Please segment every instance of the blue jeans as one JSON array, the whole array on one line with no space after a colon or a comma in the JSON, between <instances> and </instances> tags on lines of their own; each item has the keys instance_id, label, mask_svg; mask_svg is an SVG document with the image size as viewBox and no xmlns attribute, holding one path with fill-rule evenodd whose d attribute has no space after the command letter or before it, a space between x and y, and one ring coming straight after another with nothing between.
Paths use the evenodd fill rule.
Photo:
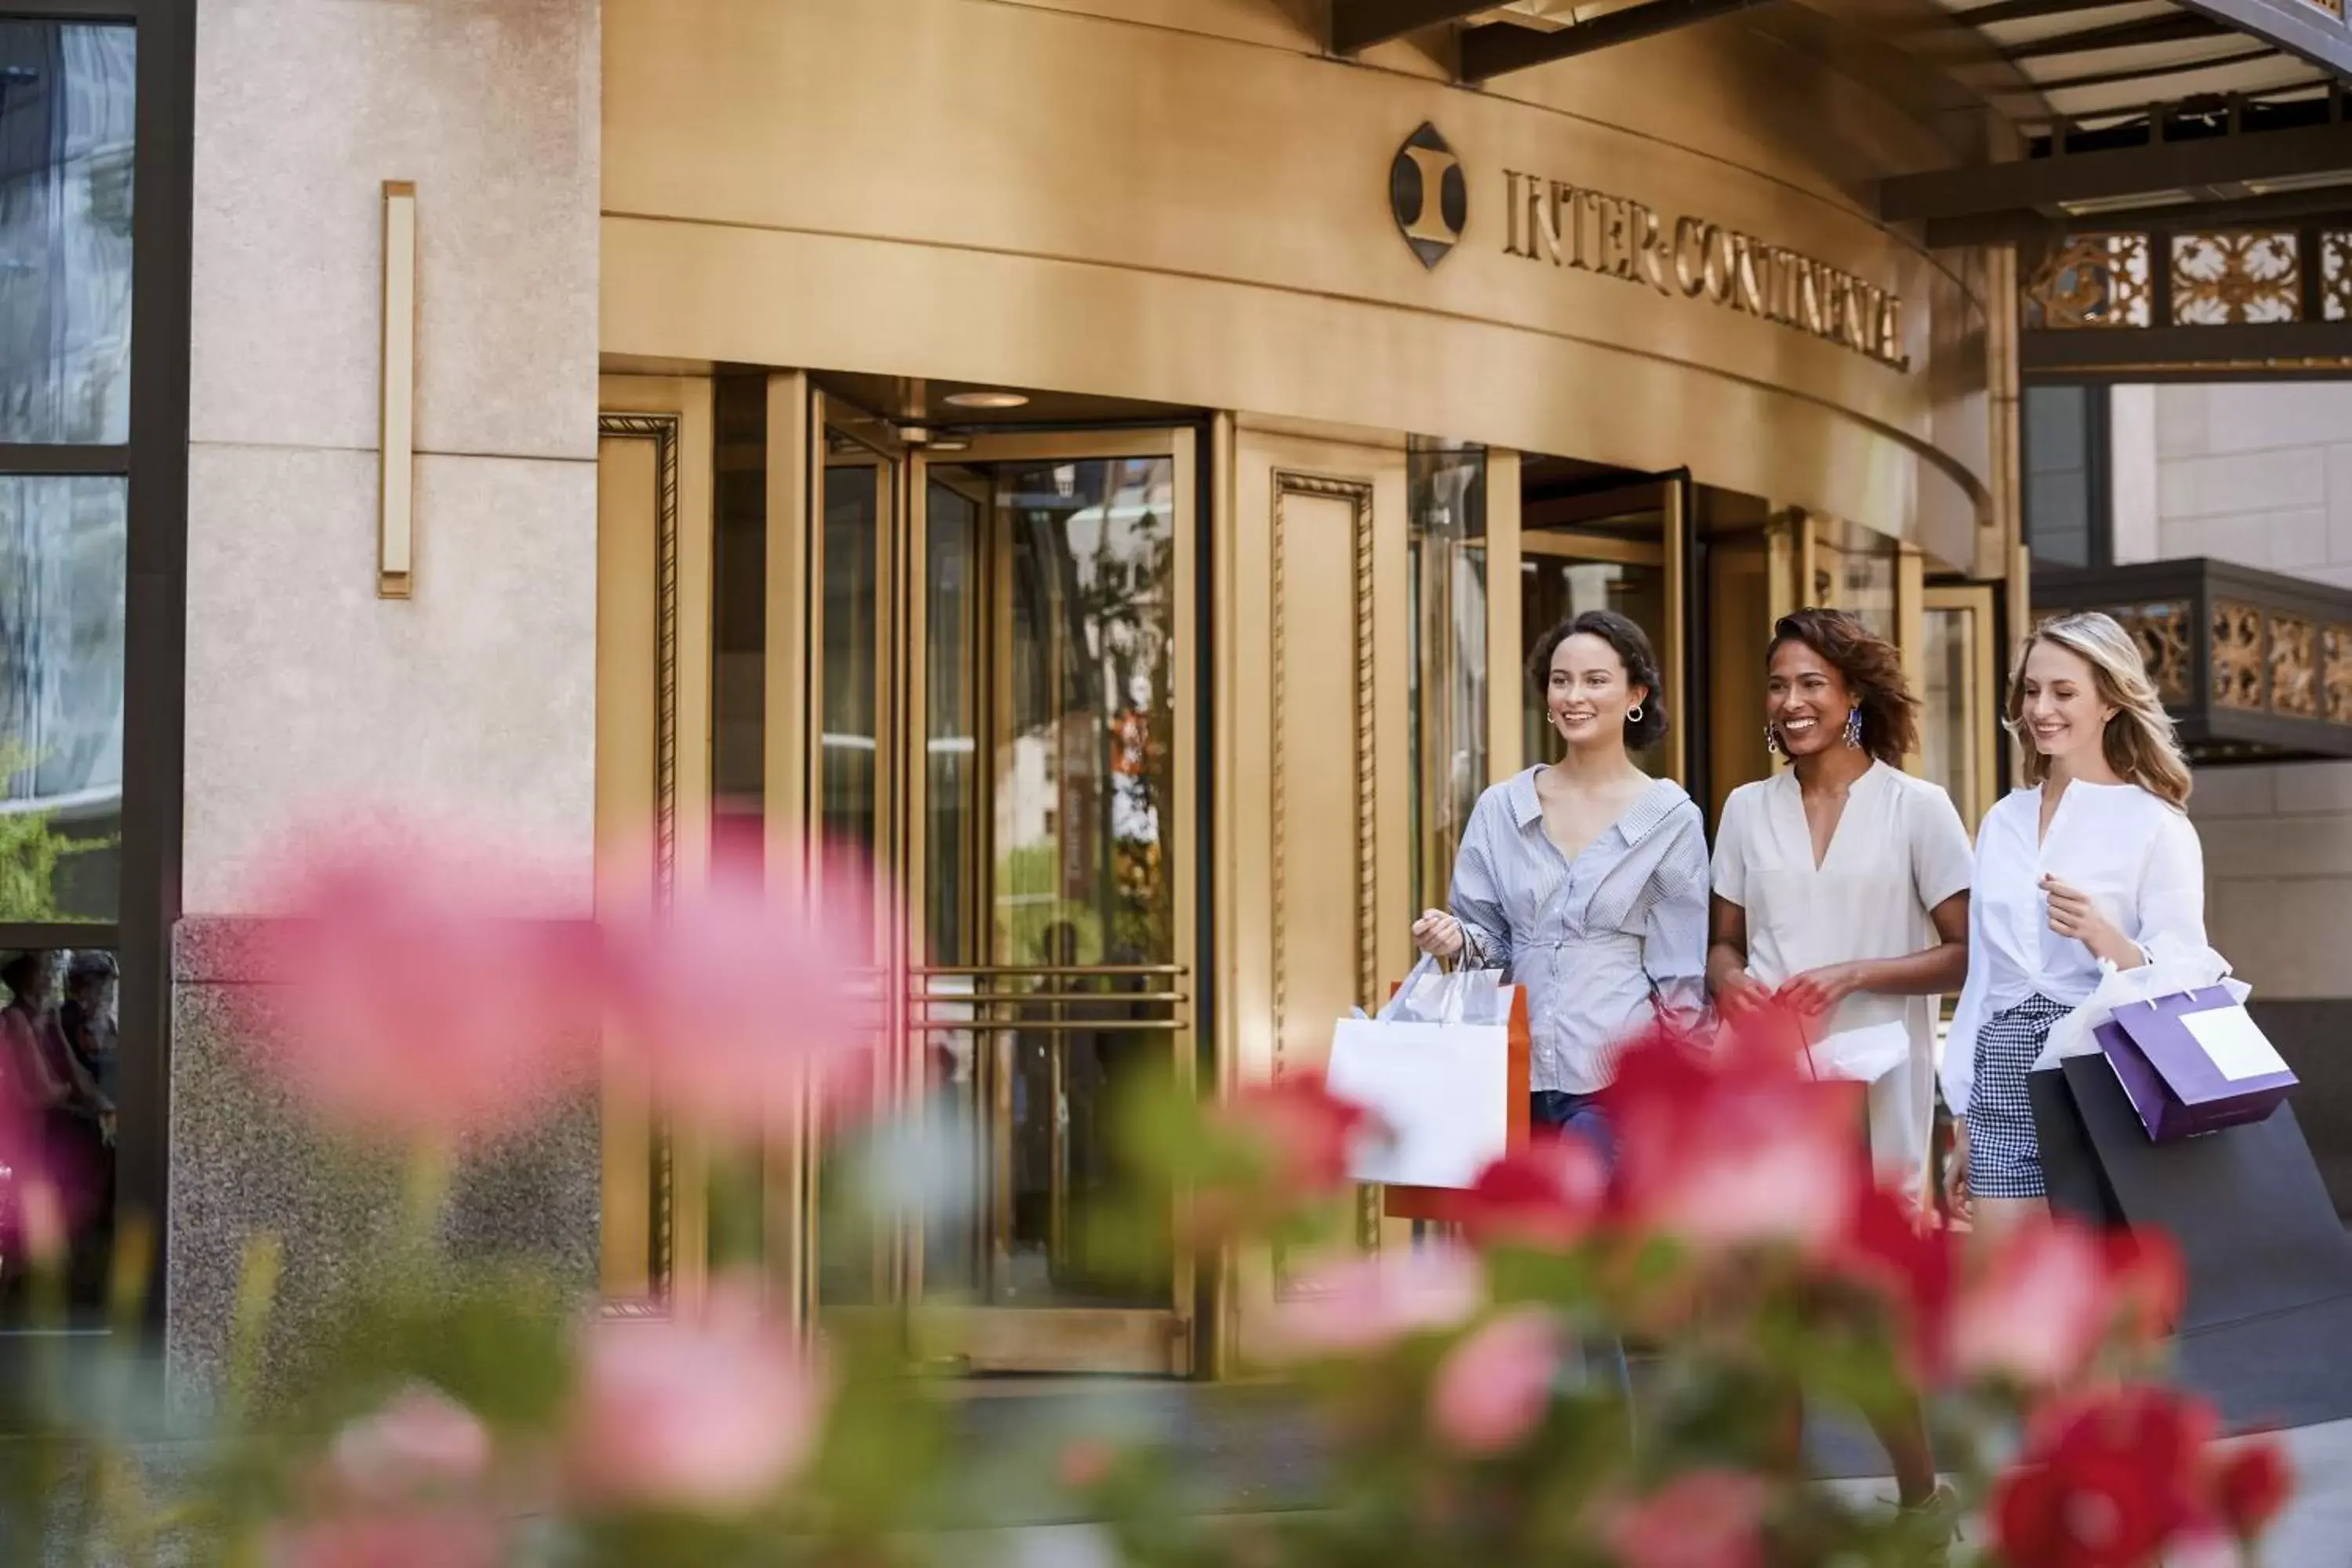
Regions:
<instances>
[{"instance_id":1,"label":"blue jeans","mask_svg":"<svg viewBox=\"0 0 2352 1568\"><path fill-rule=\"evenodd\" d=\"M1600 1154L1612 1174L1616 1164L1616 1134L1596 1095L1559 1090L1535 1090L1530 1099L1530 1128L1538 1132L1548 1131L1585 1142ZM1632 1421L1633 1401L1629 1365L1622 1340L1612 1340L1605 1350L1583 1345L1581 1374L1586 1381L1595 1375L1594 1361L1602 1361L1607 1374L1612 1375Z\"/></svg>"}]
</instances>

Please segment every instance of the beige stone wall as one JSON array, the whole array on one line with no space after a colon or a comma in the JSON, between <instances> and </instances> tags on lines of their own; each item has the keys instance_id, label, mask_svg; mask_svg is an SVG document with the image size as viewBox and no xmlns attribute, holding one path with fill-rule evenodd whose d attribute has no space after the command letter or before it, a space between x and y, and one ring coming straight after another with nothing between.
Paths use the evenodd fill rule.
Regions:
<instances>
[{"instance_id":1,"label":"beige stone wall","mask_svg":"<svg viewBox=\"0 0 2352 1568\"><path fill-rule=\"evenodd\" d=\"M514 827L576 871L560 900L585 911L593 850L595 427L600 63L597 0L209 0L200 8L195 116L184 907L193 916L247 910L256 863L289 823L361 802ZM382 182L389 178L418 184L417 575L410 602L375 597Z\"/></svg>"},{"instance_id":2,"label":"beige stone wall","mask_svg":"<svg viewBox=\"0 0 2352 1568\"><path fill-rule=\"evenodd\" d=\"M2116 540L2119 558L2173 559L2201 555L2352 587L2352 383L2121 387L2116 393ZM2216 942L2262 996L2278 999L2352 997L2352 763L2299 763L2201 771L2191 808L2203 837L2208 869L2210 924Z\"/></svg>"}]
</instances>

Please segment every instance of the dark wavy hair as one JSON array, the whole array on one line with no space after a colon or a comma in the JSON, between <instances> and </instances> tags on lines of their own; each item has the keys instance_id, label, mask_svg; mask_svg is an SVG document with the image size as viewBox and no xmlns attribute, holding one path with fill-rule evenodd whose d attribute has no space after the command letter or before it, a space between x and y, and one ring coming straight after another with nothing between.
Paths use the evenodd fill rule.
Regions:
<instances>
[{"instance_id":1,"label":"dark wavy hair","mask_svg":"<svg viewBox=\"0 0 2352 1568\"><path fill-rule=\"evenodd\" d=\"M1767 668L1781 646L1791 641L1803 644L1836 669L1861 712L1863 749L1877 759L1899 767L1905 756L1917 748L1918 701L1908 689L1898 648L1851 612L1808 606L1778 620L1767 653Z\"/></svg>"},{"instance_id":2,"label":"dark wavy hair","mask_svg":"<svg viewBox=\"0 0 2352 1568\"><path fill-rule=\"evenodd\" d=\"M1639 719L1629 716L1624 724L1624 740L1628 749L1640 750L1655 744L1668 733L1669 722L1663 693L1663 675L1650 640L1639 624L1610 609L1592 609L1556 626L1538 638L1528 661L1528 676L1539 701L1548 701L1551 663L1559 645L1572 636L1590 635L1604 640L1616 651L1630 684L1644 688L1648 694L1641 702Z\"/></svg>"}]
</instances>

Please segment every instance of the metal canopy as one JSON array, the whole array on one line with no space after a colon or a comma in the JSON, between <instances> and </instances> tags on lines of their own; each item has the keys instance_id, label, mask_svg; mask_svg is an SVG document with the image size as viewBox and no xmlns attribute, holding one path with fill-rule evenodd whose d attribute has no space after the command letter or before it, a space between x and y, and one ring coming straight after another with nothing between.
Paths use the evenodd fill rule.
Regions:
<instances>
[{"instance_id":1,"label":"metal canopy","mask_svg":"<svg viewBox=\"0 0 2352 1568\"><path fill-rule=\"evenodd\" d=\"M1353 55L1369 47L1424 29L1457 23L1458 79L1466 83L1481 82L1516 71L1630 42L1748 8L1760 0L1330 0L1329 47L1334 54Z\"/></svg>"},{"instance_id":2,"label":"metal canopy","mask_svg":"<svg viewBox=\"0 0 2352 1568\"><path fill-rule=\"evenodd\" d=\"M1336 54L1351 55L1368 47L1422 29L1458 20L1491 7L1495 0L1330 0L1330 49Z\"/></svg>"}]
</instances>

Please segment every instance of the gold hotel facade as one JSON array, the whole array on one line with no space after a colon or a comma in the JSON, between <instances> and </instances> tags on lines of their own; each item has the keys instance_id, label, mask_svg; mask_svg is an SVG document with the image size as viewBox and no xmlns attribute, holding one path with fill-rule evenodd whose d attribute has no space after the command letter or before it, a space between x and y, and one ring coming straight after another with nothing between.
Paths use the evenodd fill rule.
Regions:
<instances>
[{"instance_id":1,"label":"gold hotel facade","mask_svg":"<svg viewBox=\"0 0 2352 1568\"><path fill-rule=\"evenodd\" d=\"M377 7L299 0L126 1L1 7L0 42L60 83L27 168L98 189L136 166L124 293L89 297L131 369L74 362L125 417L89 430L0 428L0 515L54 480L123 584L56 656L112 660L114 739L68 790L24 773L8 794L82 837L50 908L0 909L0 946L104 947L121 961L120 1212L163 1218L156 1326L191 1390L218 1372L244 1239L287 1237L288 1321L299 1321L392 1197L324 1168L237 1068L236 1003L271 980L254 955L257 876L291 822L354 798L511 832L562 873L517 915L556 920L656 906L743 853L783 875L843 848L886 890L863 933L889 1100L956 1104L977 1126L972 1212L844 1261L818 1236L825 1151L780 1151L760 1218L801 1311L898 1311L921 1357L980 1372L1220 1376L1276 1288L1268 1258L1168 1265L1147 1288L1091 1271L1075 1217L1112 1173L1106 1110L1130 1077L1170 1068L1213 1096L1318 1062L1334 1020L1405 971L1412 912L1443 898L1454 839L1478 791L1544 755L1521 666L1532 637L1584 607L1622 609L1652 632L1675 727L1643 765L1682 781L1706 813L1763 773L1760 654L1773 616L1806 603L1851 607L1897 640L1927 711L1916 767L1975 817L2003 787L1998 666L2028 610L2019 434L2029 270L2084 315L2084 267L2057 275L1954 181L2041 172L2034 130L2085 91L2020 62L2182 44L2053 33L2081 6L2022 0L1969 22L1930 4L1473 5L1457 0L481 0ZM549 1256L622 1315L693 1310L716 1217L707 1166L618 1083L531 1148L478 1161L455 1199L460 1241ZM68 130L89 101L118 105L110 142ZM1366 1244L1401 1239L1368 1201Z\"/></svg>"}]
</instances>

